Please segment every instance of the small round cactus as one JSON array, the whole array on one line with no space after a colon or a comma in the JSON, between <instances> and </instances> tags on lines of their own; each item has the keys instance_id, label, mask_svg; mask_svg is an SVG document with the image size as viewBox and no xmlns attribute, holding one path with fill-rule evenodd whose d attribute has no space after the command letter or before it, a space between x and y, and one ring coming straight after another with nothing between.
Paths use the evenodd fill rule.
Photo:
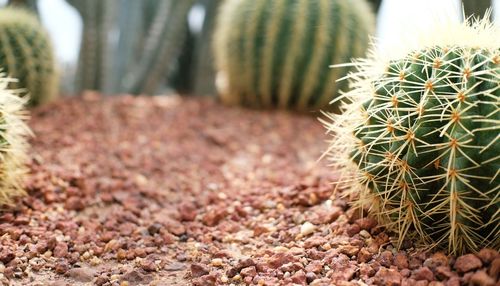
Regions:
<instances>
[{"instance_id":1,"label":"small round cactus","mask_svg":"<svg viewBox=\"0 0 500 286\"><path fill-rule=\"evenodd\" d=\"M222 102L231 105L242 105L259 108L281 108L308 112L330 107L327 103L336 96L344 83L337 85L335 81L346 74L350 67L335 70L329 69L329 65L344 62L364 55L369 43L369 38L374 26L374 15L366 0L278 0L274 1L264 0L228 0L221 6L214 35L214 52L217 74L217 86Z\"/></svg>"},{"instance_id":2,"label":"small round cactus","mask_svg":"<svg viewBox=\"0 0 500 286\"><path fill-rule=\"evenodd\" d=\"M58 87L58 77L55 67L55 62L52 47L48 35L35 15L30 11L14 7L5 7L0 10L0 68L10 77L17 78L18 82L10 82L8 87L25 89L25 92L29 93L30 101L30 105L36 105L44 103L55 97Z\"/></svg>"},{"instance_id":3,"label":"small round cactus","mask_svg":"<svg viewBox=\"0 0 500 286\"><path fill-rule=\"evenodd\" d=\"M355 204L366 208L391 230L398 234L400 244L405 239L418 239L427 246L437 246L448 249L450 253L476 251L482 247L500 248L500 138L500 29L486 19L472 23L443 23L432 31L414 35L417 39L384 55L373 52L370 58L356 63L357 71L350 74L351 90L343 95L343 115L329 115L329 119L324 121L333 137L328 153L334 166L343 170L343 180L346 184L346 193L353 196Z\"/></svg>"},{"instance_id":4,"label":"small round cactus","mask_svg":"<svg viewBox=\"0 0 500 286\"><path fill-rule=\"evenodd\" d=\"M23 194L24 193L21 187L21 181L23 176L26 172L24 164L26 159L27 137L31 132L25 123L27 117L27 113L23 108L28 98L20 96L15 90L8 89L8 85L16 80L4 78L5 74L0 74L0 206L11 203L13 198Z\"/></svg>"}]
</instances>

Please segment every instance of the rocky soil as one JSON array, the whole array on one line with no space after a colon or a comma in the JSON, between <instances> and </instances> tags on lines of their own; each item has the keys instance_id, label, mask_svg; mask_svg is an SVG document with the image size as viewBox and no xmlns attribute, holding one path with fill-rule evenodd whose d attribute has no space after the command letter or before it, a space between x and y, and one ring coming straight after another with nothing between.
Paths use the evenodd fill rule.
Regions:
<instances>
[{"instance_id":1,"label":"rocky soil","mask_svg":"<svg viewBox=\"0 0 500 286\"><path fill-rule=\"evenodd\" d=\"M261 112L223 107L211 100L173 97L123 97L103 98L90 93L79 99L65 99L33 111L31 125L35 133L26 185L29 195L21 200L16 207L4 208L0 213L0 281L5 285L417 285L449 286L462 285L499 286L500 256L496 250L484 249L477 254L469 254L456 258L437 251L429 252L416 251L409 242L400 252L392 246L389 234L374 221L349 208L348 202L332 194L332 183L338 179L336 173L318 159L327 146L323 128L315 118L278 112Z\"/></svg>"}]
</instances>

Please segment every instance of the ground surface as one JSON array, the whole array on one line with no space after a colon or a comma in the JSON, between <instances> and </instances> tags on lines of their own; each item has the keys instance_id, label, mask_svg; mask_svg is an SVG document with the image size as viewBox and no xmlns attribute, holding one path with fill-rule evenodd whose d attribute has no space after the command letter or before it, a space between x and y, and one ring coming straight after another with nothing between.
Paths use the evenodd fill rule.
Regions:
<instances>
[{"instance_id":1,"label":"ground surface","mask_svg":"<svg viewBox=\"0 0 500 286\"><path fill-rule=\"evenodd\" d=\"M497 251L483 250L477 255L449 258L442 253L421 253L413 251L409 244L404 252L393 249L386 233L370 218L361 218L343 200L331 195L331 183L337 179L335 173L317 160L326 147L324 129L314 117L226 108L208 100L168 97L146 98L116 97L104 100L88 94L82 99L67 99L35 110L30 124L37 136L33 140L32 159L26 185L29 195L15 208L0 212L0 279L6 285L118 285L290 285L445 285L499 285L500 258Z\"/></svg>"}]
</instances>

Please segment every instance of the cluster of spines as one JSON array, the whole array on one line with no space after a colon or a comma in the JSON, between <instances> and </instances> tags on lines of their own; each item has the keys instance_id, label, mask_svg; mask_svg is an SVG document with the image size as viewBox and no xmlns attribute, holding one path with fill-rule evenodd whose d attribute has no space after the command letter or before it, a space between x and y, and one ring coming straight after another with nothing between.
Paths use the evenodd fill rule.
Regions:
<instances>
[{"instance_id":1,"label":"cluster of spines","mask_svg":"<svg viewBox=\"0 0 500 286\"><path fill-rule=\"evenodd\" d=\"M214 38L214 47L216 64L221 84L219 88L222 100L229 104L239 104L255 107L272 107L287 108L304 111L309 111L328 106L328 102L336 95L341 87L334 83L336 79L346 74L349 68L333 70L327 69L330 64L343 62L364 55L374 23L373 14L365 0L304 0L294 1L288 0L272 1L260 0L256 1L228 0L221 8Z\"/></svg>"},{"instance_id":2,"label":"cluster of spines","mask_svg":"<svg viewBox=\"0 0 500 286\"><path fill-rule=\"evenodd\" d=\"M20 96L17 91L8 88L9 84L16 81L14 79L4 78L5 74L0 74L0 206L12 203L12 199L24 193L22 186L22 179L26 171L24 164L26 160L27 137L31 132L25 123L27 116L24 106L27 101L27 97Z\"/></svg>"},{"instance_id":3,"label":"cluster of spines","mask_svg":"<svg viewBox=\"0 0 500 286\"><path fill-rule=\"evenodd\" d=\"M462 252L488 246L496 248L500 247L500 202L499 193L500 147L498 131L500 124L500 49L492 47L482 48L469 46L448 45L430 47L414 51L403 58L389 63L384 75L377 74L375 67L378 63L367 61L358 63L359 72L349 75L353 82L353 89L343 97L352 102L344 106L344 115L339 116L331 115L334 123L327 122L327 127L336 134L329 151L334 165L345 170L344 179L350 189L347 193L356 194L359 205L370 206L371 212L399 235L399 242L408 237L419 237L428 245L447 246L450 252ZM345 153L349 155L339 159Z\"/></svg>"},{"instance_id":4,"label":"cluster of spines","mask_svg":"<svg viewBox=\"0 0 500 286\"><path fill-rule=\"evenodd\" d=\"M41 26L37 17L27 10L20 8L7 7L0 10L0 66L4 72L10 76L18 79L18 82L11 82L9 86L12 88L22 88L30 94L30 105L37 105L48 101L55 97L58 87L58 79L52 47L47 33Z\"/></svg>"}]
</instances>

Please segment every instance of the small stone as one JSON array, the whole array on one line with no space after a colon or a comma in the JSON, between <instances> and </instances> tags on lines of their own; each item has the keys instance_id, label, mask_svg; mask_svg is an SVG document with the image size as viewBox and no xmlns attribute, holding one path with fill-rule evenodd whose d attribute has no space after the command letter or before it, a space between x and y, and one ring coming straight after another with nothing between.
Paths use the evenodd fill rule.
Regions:
<instances>
[{"instance_id":1,"label":"small stone","mask_svg":"<svg viewBox=\"0 0 500 286\"><path fill-rule=\"evenodd\" d=\"M160 232L160 231L162 227L163 226L159 223L154 223L150 225L147 230L150 235L154 235Z\"/></svg>"},{"instance_id":2,"label":"small stone","mask_svg":"<svg viewBox=\"0 0 500 286\"><path fill-rule=\"evenodd\" d=\"M414 272L414 276L416 280L423 280L432 281L434 280L434 276L433 272L427 267L425 266L420 268Z\"/></svg>"},{"instance_id":3,"label":"small stone","mask_svg":"<svg viewBox=\"0 0 500 286\"><path fill-rule=\"evenodd\" d=\"M182 270L186 268L185 264L178 262L172 262L164 267L165 270L168 271L177 271Z\"/></svg>"},{"instance_id":4,"label":"small stone","mask_svg":"<svg viewBox=\"0 0 500 286\"><path fill-rule=\"evenodd\" d=\"M89 260L90 265L95 266L96 266L102 263L102 262L98 257L94 256L90 259L90 262Z\"/></svg>"},{"instance_id":5,"label":"small stone","mask_svg":"<svg viewBox=\"0 0 500 286\"><path fill-rule=\"evenodd\" d=\"M398 267L398 269L405 269L409 267L409 263L407 257L404 253L403 253L400 252L396 254L394 258L394 265Z\"/></svg>"},{"instance_id":6,"label":"small stone","mask_svg":"<svg viewBox=\"0 0 500 286\"><path fill-rule=\"evenodd\" d=\"M416 257L412 256L409 260L409 269L414 270L415 270L421 267L422 265L422 260Z\"/></svg>"},{"instance_id":7,"label":"small stone","mask_svg":"<svg viewBox=\"0 0 500 286\"><path fill-rule=\"evenodd\" d=\"M365 263L371 260L373 256L373 255L367 248L363 247L363 249L362 247L358 253L357 259L358 257L358 262L363 263Z\"/></svg>"},{"instance_id":8,"label":"small stone","mask_svg":"<svg viewBox=\"0 0 500 286\"><path fill-rule=\"evenodd\" d=\"M378 285L395 286L399 286L401 285L402 277L399 272L393 269L389 269L384 267L381 267L377 273L376 273L374 278Z\"/></svg>"},{"instance_id":9,"label":"small stone","mask_svg":"<svg viewBox=\"0 0 500 286\"><path fill-rule=\"evenodd\" d=\"M407 268L400 270L400 274L404 277L409 277L411 273L412 272L408 269Z\"/></svg>"},{"instance_id":10,"label":"small stone","mask_svg":"<svg viewBox=\"0 0 500 286\"><path fill-rule=\"evenodd\" d=\"M387 251L383 251L377 259L377 260L382 266L389 267L392 265L393 261L393 255L391 251L385 250Z\"/></svg>"},{"instance_id":11,"label":"small stone","mask_svg":"<svg viewBox=\"0 0 500 286\"><path fill-rule=\"evenodd\" d=\"M440 266L448 266L449 260L447 256L443 253L442 252L439 252L435 253L429 258L424 261L423 265L430 268L431 269L435 269Z\"/></svg>"},{"instance_id":12,"label":"small stone","mask_svg":"<svg viewBox=\"0 0 500 286\"><path fill-rule=\"evenodd\" d=\"M256 267L255 266L252 266L244 268L240 271L240 274L244 277L248 276L253 277L257 275Z\"/></svg>"},{"instance_id":13,"label":"small stone","mask_svg":"<svg viewBox=\"0 0 500 286\"><path fill-rule=\"evenodd\" d=\"M9 263L11 261L15 258L15 253L12 251L8 249L5 249L0 252L0 261L5 264Z\"/></svg>"},{"instance_id":14,"label":"small stone","mask_svg":"<svg viewBox=\"0 0 500 286\"><path fill-rule=\"evenodd\" d=\"M181 221L194 221L196 218L197 214L197 210L195 205L194 204L185 202L179 205L178 209Z\"/></svg>"},{"instance_id":15,"label":"small stone","mask_svg":"<svg viewBox=\"0 0 500 286\"><path fill-rule=\"evenodd\" d=\"M191 276L195 278L200 277L209 273L209 271L206 266L196 263L194 263L190 265Z\"/></svg>"},{"instance_id":16,"label":"small stone","mask_svg":"<svg viewBox=\"0 0 500 286\"><path fill-rule=\"evenodd\" d=\"M220 258L214 258L213 260L212 258L211 265L214 266L218 267L223 265L223 260Z\"/></svg>"},{"instance_id":17,"label":"small stone","mask_svg":"<svg viewBox=\"0 0 500 286\"><path fill-rule=\"evenodd\" d=\"M355 224L351 224L353 225L348 226L347 231L346 229L347 234L351 237L359 233L361 229L359 225Z\"/></svg>"},{"instance_id":18,"label":"small stone","mask_svg":"<svg viewBox=\"0 0 500 286\"><path fill-rule=\"evenodd\" d=\"M320 274L323 269L323 262L319 260L313 260L305 268L308 273L313 273Z\"/></svg>"},{"instance_id":19,"label":"small stone","mask_svg":"<svg viewBox=\"0 0 500 286\"><path fill-rule=\"evenodd\" d=\"M341 208L336 206L333 206L328 209L320 211L318 214L319 216L317 220L319 224L328 224L333 222L338 219L338 218L343 212Z\"/></svg>"},{"instance_id":20,"label":"small stone","mask_svg":"<svg viewBox=\"0 0 500 286\"><path fill-rule=\"evenodd\" d=\"M316 226L311 223L306 221L306 222L303 223L300 228L300 233L303 237L313 233L316 229Z\"/></svg>"},{"instance_id":21,"label":"small stone","mask_svg":"<svg viewBox=\"0 0 500 286\"><path fill-rule=\"evenodd\" d=\"M307 272L306 275L306 282L309 284L311 284L317 277L315 273L311 272Z\"/></svg>"},{"instance_id":22,"label":"small stone","mask_svg":"<svg viewBox=\"0 0 500 286\"><path fill-rule=\"evenodd\" d=\"M125 260L127 257L127 251L126 251L123 249L119 249L116 254L116 258L119 260Z\"/></svg>"},{"instance_id":23,"label":"small stone","mask_svg":"<svg viewBox=\"0 0 500 286\"><path fill-rule=\"evenodd\" d=\"M375 227L378 223L377 222L374 218L370 217L364 217L366 218L361 218L355 221L358 226L363 230L368 230L368 231Z\"/></svg>"},{"instance_id":24,"label":"small stone","mask_svg":"<svg viewBox=\"0 0 500 286\"><path fill-rule=\"evenodd\" d=\"M94 280L95 285L100 286L101 286L109 282L109 278L107 276L103 275L102 275L98 277L97 277L95 281Z\"/></svg>"},{"instance_id":25,"label":"small stone","mask_svg":"<svg viewBox=\"0 0 500 286\"><path fill-rule=\"evenodd\" d=\"M82 267L80 268L75 268L69 269L66 273L66 275L72 278L77 281L82 282L91 282L96 274L96 271L90 268L86 267Z\"/></svg>"},{"instance_id":26,"label":"small stone","mask_svg":"<svg viewBox=\"0 0 500 286\"><path fill-rule=\"evenodd\" d=\"M143 248L138 248L134 250L134 254L136 257L145 258L147 255L147 253L145 249Z\"/></svg>"},{"instance_id":27,"label":"small stone","mask_svg":"<svg viewBox=\"0 0 500 286\"><path fill-rule=\"evenodd\" d=\"M296 258L292 255L288 253L278 253L274 255L269 259L268 263L271 268L276 269L280 267L285 264L293 262L297 261L296 260Z\"/></svg>"},{"instance_id":28,"label":"small stone","mask_svg":"<svg viewBox=\"0 0 500 286\"><path fill-rule=\"evenodd\" d=\"M65 208L69 210L81 211L82 210L86 207L85 206L81 198L77 197L71 197L67 199L65 204Z\"/></svg>"},{"instance_id":29,"label":"small stone","mask_svg":"<svg viewBox=\"0 0 500 286\"><path fill-rule=\"evenodd\" d=\"M361 277L371 277L375 275L376 271L371 265L364 263L363 262L360 266L360 270L359 270Z\"/></svg>"},{"instance_id":30,"label":"small stone","mask_svg":"<svg viewBox=\"0 0 500 286\"><path fill-rule=\"evenodd\" d=\"M208 211L203 215L202 220L203 224L207 225L208 226L214 226L218 224L223 219L227 216L227 211L224 209L213 209Z\"/></svg>"},{"instance_id":31,"label":"small stone","mask_svg":"<svg viewBox=\"0 0 500 286\"><path fill-rule=\"evenodd\" d=\"M451 270L449 266L438 266L437 268L436 266L435 273L436 277L441 280L445 280L450 278L453 276L453 272Z\"/></svg>"},{"instance_id":32,"label":"small stone","mask_svg":"<svg viewBox=\"0 0 500 286\"><path fill-rule=\"evenodd\" d=\"M366 239L367 239L371 238L371 234L367 231L365 230L361 230L359 233L360 236Z\"/></svg>"},{"instance_id":33,"label":"small stone","mask_svg":"<svg viewBox=\"0 0 500 286\"><path fill-rule=\"evenodd\" d=\"M485 249L481 249L477 255L485 264L489 264L496 258L500 258L498 251L488 248L483 248Z\"/></svg>"},{"instance_id":34,"label":"small stone","mask_svg":"<svg viewBox=\"0 0 500 286\"><path fill-rule=\"evenodd\" d=\"M194 279L193 278L192 285L195 286L214 286L216 285L216 281L217 279L215 275L211 274L207 275L205 275L201 277Z\"/></svg>"},{"instance_id":35,"label":"small stone","mask_svg":"<svg viewBox=\"0 0 500 286\"><path fill-rule=\"evenodd\" d=\"M62 258L67 256L66 255L68 254L68 245L64 242L58 242L55 247L54 250L53 255L58 258Z\"/></svg>"},{"instance_id":36,"label":"small stone","mask_svg":"<svg viewBox=\"0 0 500 286\"><path fill-rule=\"evenodd\" d=\"M302 270L300 270L294 273L290 278L293 283L300 285L305 285L306 281L306 275L304 271Z\"/></svg>"},{"instance_id":37,"label":"small stone","mask_svg":"<svg viewBox=\"0 0 500 286\"><path fill-rule=\"evenodd\" d=\"M136 285L136 284L145 285L149 285L149 283L153 280L153 276L150 274L143 274L142 271L135 270L131 270L123 275L121 278L122 282L127 282ZM112 276L111 275L111 280L116 280L116 278Z\"/></svg>"},{"instance_id":38,"label":"small stone","mask_svg":"<svg viewBox=\"0 0 500 286\"><path fill-rule=\"evenodd\" d=\"M310 248L317 247L321 245L323 245L327 243L327 239L324 237L314 235L306 240L305 240L304 244L304 248L308 249Z\"/></svg>"},{"instance_id":39,"label":"small stone","mask_svg":"<svg viewBox=\"0 0 500 286\"><path fill-rule=\"evenodd\" d=\"M145 271L150 272L152 272L157 270L157 266L153 260L151 259L143 259L140 264L141 268Z\"/></svg>"},{"instance_id":40,"label":"small stone","mask_svg":"<svg viewBox=\"0 0 500 286\"><path fill-rule=\"evenodd\" d=\"M481 270L473 274L470 279L470 285L477 286L494 286L495 284L495 280L491 277L484 271Z\"/></svg>"},{"instance_id":41,"label":"small stone","mask_svg":"<svg viewBox=\"0 0 500 286\"><path fill-rule=\"evenodd\" d=\"M69 265L67 261L63 259L59 259L55 266L55 272L59 274L63 274L67 272L69 268Z\"/></svg>"},{"instance_id":42,"label":"small stone","mask_svg":"<svg viewBox=\"0 0 500 286\"><path fill-rule=\"evenodd\" d=\"M467 254L457 258L457 259L454 266L457 271L461 273L463 273L471 271L482 267L482 263L480 259L476 256L473 254Z\"/></svg>"},{"instance_id":43,"label":"small stone","mask_svg":"<svg viewBox=\"0 0 500 286\"><path fill-rule=\"evenodd\" d=\"M339 247L339 251L344 254L350 257L355 256L357 255L359 251L359 247L351 245L347 244L349 245L344 245Z\"/></svg>"},{"instance_id":44,"label":"small stone","mask_svg":"<svg viewBox=\"0 0 500 286\"><path fill-rule=\"evenodd\" d=\"M491 263L491 265L488 272L490 276L496 279L498 279L500 276L500 258L495 258Z\"/></svg>"},{"instance_id":45,"label":"small stone","mask_svg":"<svg viewBox=\"0 0 500 286\"><path fill-rule=\"evenodd\" d=\"M258 225L253 228L253 235L254 237L258 237L263 234L266 233L270 232L270 229L267 227L262 225Z\"/></svg>"},{"instance_id":46,"label":"small stone","mask_svg":"<svg viewBox=\"0 0 500 286\"><path fill-rule=\"evenodd\" d=\"M236 267L240 270L237 271L239 271L244 268L247 267L251 266L255 266L256 265L255 261L251 258L247 258L245 259L241 259L238 263Z\"/></svg>"}]
</instances>

